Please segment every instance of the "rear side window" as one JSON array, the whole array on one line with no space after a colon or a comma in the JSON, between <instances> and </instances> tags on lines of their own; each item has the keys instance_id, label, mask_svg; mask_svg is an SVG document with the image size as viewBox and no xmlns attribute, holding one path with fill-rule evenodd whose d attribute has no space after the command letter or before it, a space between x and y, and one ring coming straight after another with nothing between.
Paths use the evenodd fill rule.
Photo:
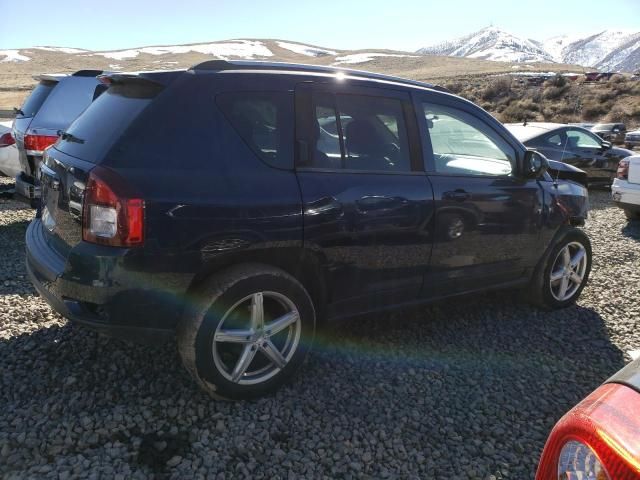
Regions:
<instances>
[{"instance_id":1,"label":"rear side window","mask_svg":"<svg viewBox=\"0 0 640 480\"><path fill-rule=\"evenodd\" d=\"M99 96L66 130L70 135L59 141L55 147L61 151L75 157L94 163L99 163L115 142L133 121L149 104L162 87L151 85L125 84L111 86L107 91Z\"/></svg>"},{"instance_id":2,"label":"rear side window","mask_svg":"<svg viewBox=\"0 0 640 480\"><path fill-rule=\"evenodd\" d=\"M21 108L22 114L17 115L20 118L24 118L33 117L37 112L58 83L54 81L43 81L38 84L27 98Z\"/></svg>"},{"instance_id":3,"label":"rear side window","mask_svg":"<svg viewBox=\"0 0 640 480\"><path fill-rule=\"evenodd\" d=\"M215 100L233 127L255 154L268 164L274 167L289 169L293 167L293 94L282 92L236 92L219 94Z\"/></svg>"},{"instance_id":4,"label":"rear side window","mask_svg":"<svg viewBox=\"0 0 640 480\"><path fill-rule=\"evenodd\" d=\"M82 113L93 100L95 91L98 84L95 78L75 77L71 77L61 81L59 85L52 93L36 115L33 125L35 127L44 127L54 129L64 129L77 117Z\"/></svg>"}]
</instances>

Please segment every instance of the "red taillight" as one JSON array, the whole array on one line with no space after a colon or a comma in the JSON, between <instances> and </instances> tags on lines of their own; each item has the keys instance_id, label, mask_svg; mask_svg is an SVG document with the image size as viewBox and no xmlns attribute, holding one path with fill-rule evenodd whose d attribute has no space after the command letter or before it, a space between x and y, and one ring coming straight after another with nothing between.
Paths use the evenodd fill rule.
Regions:
<instances>
[{"instance_id":1,"label":"red taillight","mask_svg":"<svg viewBox=\"0 0 640 480\"><path fill-rule=\"evenodd\" d=\"M562 418L555 426L545 446L536 476L536 480L558 480L564 478L592 478L576 474L576 477L558 471L561 451L567 444L583 446L593 454L590 462L592 467L596 462L604 468L596 479L625 480L640 480L640 394L626 386L618 384L606 384L596 390ZM578 460L571 459L572 468L578 468Z\"/></svg>"},{"instance_id":2,"label":"red taillight","mask_svg":"<svg viewBox=\"0 0 640 480\"><path fill-rule=\"evenodd\" d=\"M4 147L9 146L15 144L15 140L10 132L8 132L0 136L0 147Z\"/></svg>"},{"instance_id":3,"label":"red taillight","mask_svg":"<svg viewBox=\"0 0 640 480\"><path fill-rule=\"evenodd\" d=\"M85 190L83 202L83 240L88 242L112 246L141 246L144 241L144 201L134 195L122 179L114 172L97 166L90 174Z\"/></svg>"},{"instance_id":4,"label":"red taillight","mask_svg":"<svg viewBox=\"0 0 640 480\"><path fill-rule=\"evenodd\" d=\"M619 163L616 176L618 179L626 180L628 179L629 167L629 160L625 159L624 159L619 162Z\"/></svg>"},{"instance_id":5,"label":"red taillight","mask_svg":"<svg viewBox=\"0 0 640 480\"><path fill-rule=\"evenodd\" d=\"M24 146L29 154L40 154L48 147L54 144L58 140L58 136L43 135L39 135L27 134L24 138Z\"/></svg>"}]
</instances>

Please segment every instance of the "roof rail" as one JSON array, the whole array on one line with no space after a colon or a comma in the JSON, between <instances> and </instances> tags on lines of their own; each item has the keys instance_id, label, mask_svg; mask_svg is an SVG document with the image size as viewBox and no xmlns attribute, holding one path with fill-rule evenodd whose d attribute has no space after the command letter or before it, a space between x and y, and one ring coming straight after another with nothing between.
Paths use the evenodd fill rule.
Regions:
<instances>
[{"instance_id":1,"label":"roof rail","mask_svg":"<svg viewBox=\"0 0 640 480\"><path fill-rule=\"evenodd\" d=\"M95 77L103 73L103 71L101 70L96 70L84 69L82 70L76 71L76 72L72 74L72 76L77 77Z\"/></svg>"},{"instance_id":2,"label":"roof rail","mask_svg":"<svg viewBox=\"0 0 640 480\"><path fill-rule=\"evenodd\" d=\"M236 70L274 70L331 73L343 73L350 76L364 78L389 81L410 85L429 88L441 91L449 92L446 88L426 83L394 76L359 70L348 69L339 67L279 62L249 61L241 60L237 61L219 60L209 60L191 67L190 70L195 71L213 71Z\"/></svg>"}]
</instances>

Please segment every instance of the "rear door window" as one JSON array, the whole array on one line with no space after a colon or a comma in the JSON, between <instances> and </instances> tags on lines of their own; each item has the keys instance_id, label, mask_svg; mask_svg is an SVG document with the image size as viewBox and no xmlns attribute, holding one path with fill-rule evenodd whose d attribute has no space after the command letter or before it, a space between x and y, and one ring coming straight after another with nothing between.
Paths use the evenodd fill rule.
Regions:
<instances>
[{"instance_id":1,"label":"rear door window","mask_svg":"<svg viewBox=\"0 0 640 480\"><path fill-rule=\"evenodd\" d=\"M75 157L94 163L99 163L114 143L122 134L139 114L147 107L162 87L153 85L125 84L111 86L107 91L99 96L66 130L69 135L58 141L56 148L63 152Z\"/></svg>"},{"instance_id":2,"label":"rear door window","mask_svg":"<svg viewBox=\"0 0 640 480\"><path fill-rule=\"evenodd\" d=\"M27 98L21 108L22 114L18 114L18 118L26 118L33 117L38 111L47 98L59 82L53 81L47 81L43 80L38 84Z\"/></svg>"},{"instance_id":3,"label":"rear door window","mask_svg":"<svg viewBox=\"0 0 640 480\"><path fill-rule=\"evenodd\" d=\"M215 100L232 126L254 153L266 163L274 167L289 169L293 168L293 141L294 137L293 104L293 95L285 92L234 92L219 94Z\"/></svg>"}]
</instances>

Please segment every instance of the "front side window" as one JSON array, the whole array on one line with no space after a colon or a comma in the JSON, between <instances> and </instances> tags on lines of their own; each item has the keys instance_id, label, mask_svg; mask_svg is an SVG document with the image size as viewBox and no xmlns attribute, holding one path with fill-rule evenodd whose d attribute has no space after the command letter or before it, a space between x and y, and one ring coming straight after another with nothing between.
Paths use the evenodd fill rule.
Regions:
<instances>
[{"instance_id":1,"label":"front side window","mask_svg":"<svg viewBox=\"0 0 640 480\"><path fill-rule=\"evenodd\" d=\"M511 174L514 168L516 155L515 150L485 124L473 116L461 110L445 106L423 103L424 114L432 146L436 172L447 174L497 176L502 176Z\"/></svg>"},{"instance_id":2,"label":"front side window","mask_svg":"<svg viewBox=\"0 0 640 480\"><path fill-rule=\"evenodd\" d=\"M567 148L571 149L576 148L600 148L600 142L595 138L591 135L583 131L577 130L569 129L566 131L567 139Z\"/></svg>"},{"instance_id":3,"label":"front side window","mask_svg":"<svg viewBox=\"0 0 640 480\"><path fill-rule=\"evenodd\" d=\"M321 94L313 94L313 106L314 118L312 123L311 156L311 166L317 168L376 171L405 172L411 171L410 152L402 102L395 99L371 96L344 94Z\"/></svg>"},{"instance_id":4,"label":"front side window","mask_svg":"<svg viewBox=\"0 0 640 480\"><path fill-rule=\"evenodd\" d=\"M293 129L293 110L292 95L282 92L239 92L220 94L217 98L217 102L236 131L254 152L258 156L269 165L280 168L291 168L293 163L292 159Z\"/></svg>"}]
</instances>

